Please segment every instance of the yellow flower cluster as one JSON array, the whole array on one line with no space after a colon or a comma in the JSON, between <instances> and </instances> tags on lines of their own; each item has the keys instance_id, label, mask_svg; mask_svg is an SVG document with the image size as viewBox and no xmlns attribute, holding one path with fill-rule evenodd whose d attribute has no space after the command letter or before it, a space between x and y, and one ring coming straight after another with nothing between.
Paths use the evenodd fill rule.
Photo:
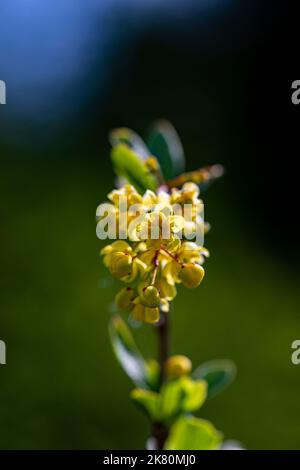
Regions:
<instances>
[{"instance_id":1,"label":"yellow flower cluster","mask_svg":"<svg viewBox=\"0 0 300 470\"><path fill-rule=\"evenodd\" d=\"M131 313L137 321L155 323L159 321L160 311L169 312L169 302L175 298L177 291L175 285L181 283L190 289L198 286L204 277L204 270L202 265L209 254L207 250L193 241L178 235L185 229L194 234L197 226L204 223L199 214L199 209L202 205L199 195L198 186L193 183L185 183L181 189L174 188L169 192L160 189L157 194L147 189L144 195L140 195L133 186L127 184L120 189L113 191L107 196L112 203L112 211L120 220L120 201L125 199L127 204L126 225L125 230L127 239L118 239L101 250L104 263L114 277L119 279L126 285L118 293L115 300L120 309ZM179 215L174 212L174 205L179 205L189 204L192 209L192 214L187 221L183 215ZM138 211L131 208L137 204Z\"/></svg>"}]
</instances>

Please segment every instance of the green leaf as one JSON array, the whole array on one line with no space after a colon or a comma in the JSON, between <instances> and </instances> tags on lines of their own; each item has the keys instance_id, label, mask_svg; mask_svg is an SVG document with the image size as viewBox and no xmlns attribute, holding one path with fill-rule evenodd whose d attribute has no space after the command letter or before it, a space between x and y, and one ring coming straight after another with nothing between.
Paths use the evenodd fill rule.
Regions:
<instances>
[{"instance_id":1,"label":"green leaf","mask_svg":"<svg viewBox=\"0 0 300 470\"><path fill-rule=\"evenodd\" d=\"M131 149L143 159L147 158L150 154L150 152L146 145L140 136L136 133L130 129L125 127L123 128L113 129L109 135L109 139L112 146L116 147L120 144L124 144L131 148Z\"/></svg>"},{"instance_id":2,"label":"green leaf","mask_svg":"<svg viewBox=\"0 0 300 470\"><path fill-rule=\"evenodd\" d=\"M206 381L208 385L207 397L210 398L214 396L223 390L227 386L232 382L236 374L236 369L235 365L232 361L228 360L213 360L205 363L196 368L192 375L193 379L202 379Z\"/></svg>"},{"instance_id":3,"label":"green leaf","mask_svg":"<svg viewBox=\"0 0 300 470\"><path fill-rule=\"evenodd\" d=\"M164 177L167 180L172 178L183 172L185 169L185 160L183 148L179 137L174 127L166 120L158 120L153 124L146 142L152 154L157 157Z\"/></svg>"},{"instance_id":4,"label":"green leaf","mask_svg":"<svg viewBox=\"0 0 300 470\"><path fill-rule=\"evenodd\" d=\"M183 413L189 413L195 411L201 407L206 398L207 385L205 381L202 380L194 381L187 377L183 377L168 382L163 385L160 391L159 400L159 416L161 420L169 420Z\"/></svg>"},{"instance_id":5,"label":"green leaf","mask_svg":"<svg viewBox=\"0 0 300 470\"><path fill-rule=\"evenodd\" d=\"M141 389L134 389L131 393L131 397L134 402L151 418L154 420L160 419L158 417L158 394L152 391Z\"/></svg>"},{"instance_id":6,"label":"green leaf","mask_svg":"<svg viewBox=\"0 0 300 470\"><path fill-rule=\"evenodd\" d=\"M190 416L179 418L172 427L168 438L165 445L165 450L215 450L220 447L222 440L222 434L208 421Z\"/></svg>"},{"instance_id":7,"label":"green leaf","mask_svg":"<svg viewBox=\"0 0 300 470\"><path fill-rule=\"evenodd\" d=\"M151 390L155 391L159 391L160 385L160 367L158 363L155 359L150 359L146 360L146 367L147 383L148 383Z\"/></svg>"},{"instance_id":8,"label":"green leaf","mask_svg":"<svg viewBox=\"0 0 300 470\"><path fill-rule=\"evenodd\" d=\"M164 384L161 388L159 396L159 416L161 420L167 420L181 413L182 409L182 401L184 397L184 391L180 380L179 379L173 380Z\"/></svg>"},{"instance_id":9,"label":"green leaf","mask_svg":"<svg viewBox=\"0 0 300 470\"><path fill-rule=\"evenodd\" d=\"M138 387L148 388L147 379L147 374L145 362L136 345L133 337L128 327L120 317L116 315L111 320L109 327L110 336L114 352L118 361L123 369L126 373Z\"/></svg>"},{"instance_id":10,"label":"green leaf","mask_svg":"<svg viewBox=\"0 0 300 470\"><path fill-rule=\"evenodd\" d=\"M111 158L117 175L126 179L131 184L142 194L148 189L155 191L158 185L157 181L154 175L150 173L146 166L136 153L125 144L120 144L111 150Z\"/></svg>"},{"instance_id":11,"label":"green leaf","mask_svg":"<svg viewBox=\"0 0 300 470\"><path fill-rule=\"evenodd\" d=\"M194 381L187 377L182 379L181 380L181 385L184 391L185 395L182 401L181 409L185 412L193 412L199 409L206 400L207 392L207 384L204 380L200 380Z\"/></svg>"}]
</instances>

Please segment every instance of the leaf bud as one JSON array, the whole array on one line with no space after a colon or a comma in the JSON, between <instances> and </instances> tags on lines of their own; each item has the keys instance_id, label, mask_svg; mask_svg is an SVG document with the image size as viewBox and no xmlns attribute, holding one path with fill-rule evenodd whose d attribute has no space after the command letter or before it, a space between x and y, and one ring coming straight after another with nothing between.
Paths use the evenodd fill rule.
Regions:
<instances>
[{"instance_id":1,"label":"leaf bud","mask_svg":"<svg viewBox=\"0 0 300 470\"><path fill-rule=\"evenodd\" d=\"M191 372L192 366L191 360L187 357L183 355L174 355L170 357L169 357L167 361L166 360L165 368L167 377L171 379L178 378L184 375L188 375Z\"/></svg>"}]
</instances>

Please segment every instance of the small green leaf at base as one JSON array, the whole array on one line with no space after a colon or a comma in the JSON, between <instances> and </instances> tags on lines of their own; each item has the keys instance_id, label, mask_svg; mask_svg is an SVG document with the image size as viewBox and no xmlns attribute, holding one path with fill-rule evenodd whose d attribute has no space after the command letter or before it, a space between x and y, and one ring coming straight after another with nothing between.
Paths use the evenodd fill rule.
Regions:
<instances>
[{"instance_id":1,"label":"small green leaf at base","mask_svg":"<svg viewBox=\"0 0 300 470\"><path fill-rule=\"evenodd\" d=\"M182 410L188 413L193 412L197 410L202 406L206 399L207 393L207 383L203 380L192 381L190 378L182 378L182 386L184 390L185 394L182 404Z\"/></svg>"},{"instance_id":2,"label":"small green leaf at base","mask_svg":"<svg viewBox=\"0 0 300 470\"><path fill-rule=\"evenodd\" d=\"M161 420L165 421L170 419L181 413L182 401L184 397L184 393L179 379L168 382L166 382L161 388L159 396L159 415Z\"/></svg>"},{"instance_id":3,"label":"small green leaf at base","mask_svg":"<svg viewBox=\"0 0 300 470\"><path fill-rule=\"evenodd\" d=\"M165 444L165 450L216 450L220 447L222 440L222 434L208 421L196 418L192 416L179 418L172 427L168 438Z\"/></svg>"},{"instance_id":4,"label":"small green leaf at base","mask_svg":"<svg viewBox=\"0 0 300 470\"><path fill-rule=\"evenodd\" d=\"M169 421L180 415L193 412L199 409L203 404L205 402L207 390L207 386L206 382L202 380L194 381L187 377L183 377L167 382L161 388L159 396L159 418L164 421Z\"/></svg>"},{"instance_id":5,"label":"small green leaf at base","mask_svg":"<svg viewBox=\"0 0 300 470\"><path fill-rule=\"evenodd\" d=\"M141 389L134 389L131 393L131 397L134 402L154 421L158 419L158 394L152 391Z\"/></svg>"}]
</instances>

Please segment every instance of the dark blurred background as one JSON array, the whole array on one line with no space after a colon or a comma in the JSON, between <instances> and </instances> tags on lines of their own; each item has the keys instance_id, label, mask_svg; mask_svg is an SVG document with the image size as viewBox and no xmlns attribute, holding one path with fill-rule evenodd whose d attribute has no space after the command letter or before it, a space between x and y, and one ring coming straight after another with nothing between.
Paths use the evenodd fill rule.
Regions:
<instances>
[{"instance_id":1,"label":"dark blurred background","mask_svg":"<svg viewBox=\"0 0 300 470\"><path fill-rule=\"evenodd\" d=\"M300 368L291 364L291 342L300 336L299 307L298 156L298 131L300 110L291 103L291 82L299 77L296 72L297 15L286 2L222 0L58 0L32 1L2 0L0 7L0 78L7 84L7 104L0 106L1 203L0 338L7 343L7 364L0 367L0 449L142 449L150 427L127 397L132 386L114 360L106 330L116 286L110 282L97 254L102 245L95 235L95 209L114 185L107 135L112 127L127 126L144 135L151 121L162 116L174 123L183 141L189 169L216 162L226 166L226 176L204 194L206 217L213 227L205 242L211 253L204 284L196 291L181 291L174 305L172 352L190 355L195 366L206 360L225 357L234 360L238 368L237 380L221 395L206 403L199 415L211 420L229 438L238 438L248 449L299 449L300 391ZM148 357L155 351L155 337L149 326L136 331L137 341Z\"/></svg>"}]
</instances>

